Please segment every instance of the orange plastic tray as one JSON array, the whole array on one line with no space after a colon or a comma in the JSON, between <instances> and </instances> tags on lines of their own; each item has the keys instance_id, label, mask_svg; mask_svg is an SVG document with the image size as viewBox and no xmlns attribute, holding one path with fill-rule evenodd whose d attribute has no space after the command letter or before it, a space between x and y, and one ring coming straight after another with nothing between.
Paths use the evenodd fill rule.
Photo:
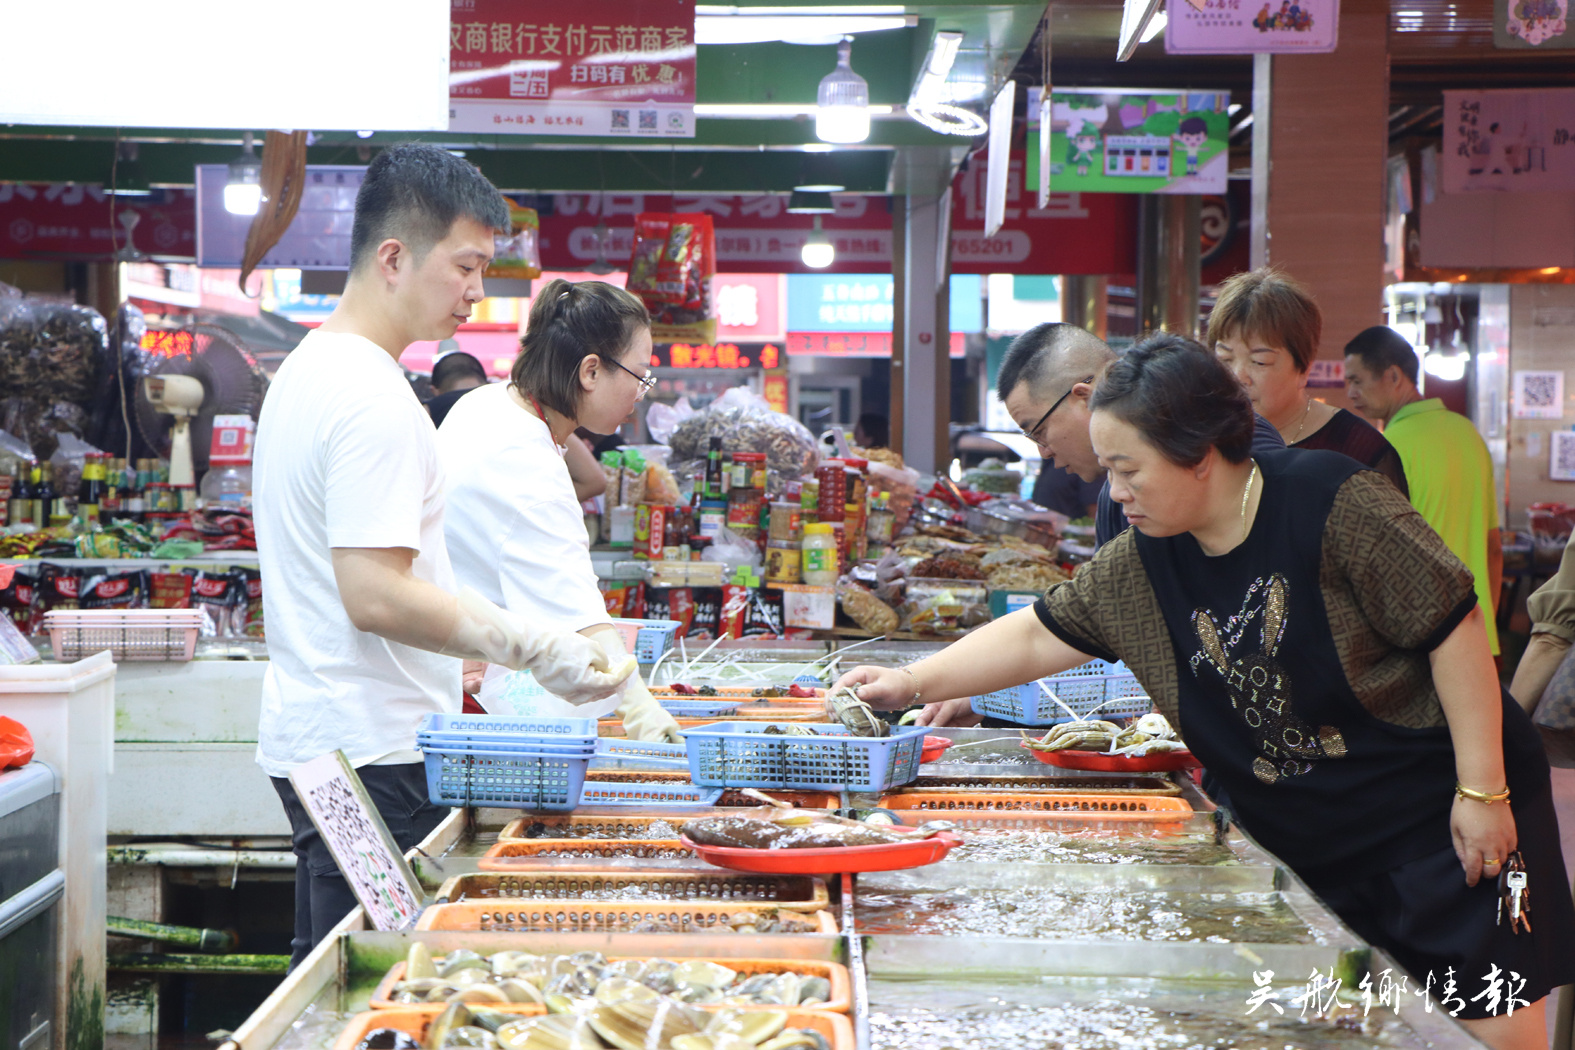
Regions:
<instances>
[{"instance_id":1,"label":"orange plastic tray","mask_svg":"<svg viewBox=\"0 0 1575 1050\"><path fill-rule=\"evenodd\" d=\"M850 975L846 967L833 961L741 958L718 958L710 960L744 975L796 972L802 975L826 978L832 988L826 1003L815 1006L816 1010L846 1014L851 1008L852 1000ZM396 1003L390 998L395 984L404 978L406 963L402 961L395 964L379 984L368 1005L374 1010L401 1009L417 1004ZM729 1007L718 1004L699 1004L702 1008L750 1010L781 1009L767 1004ZM640 957L612 956L609 963L629 958L646 958ZM691 961L687 956L671 959L677 963ZM538 1012L546 1012L543 1006Z\"/></svg>"},{"instance_id":2,"label":"orange plastic tray","mask_svg":"<svg viewBox=\"0 0 1575 1050\"><path fill-rule=\"evenodd\" d=\"M1147 821L1179 821L1189 819L1195 813L1189 803L1180 798L1157 796L991 792L985 793L953 793L926 791L890 793L881 797L879 806L893 810L923 811L926 815L999 811L1030 811L1044 813L1058 818Z\"/></svg>"},{"instance_id":3,"label":"orange plastic tray","mask_svg":"<svg viewBox=\"0 0 1575 1050\"><path fill-rule=\"evenodd\" d=\"M498 833L499 842L519 840L538 842L562 841L557 839L535 837L527 838L526 831L530 826L539 823L551 828L568 830L570 839L593 838L596 832L627 834L630 839L653 840L655 836L639 834L654 823L660 822L675 828L690 817L641 816L633 815L588 815L567 814L561 815L523 816L510 822ZM712 808L698 807L687 810L698 816L714 816L725 815ZM594 841L624 841L616 838L595 838Z\"/></svg>"},{"instance_id":4,"label":"orange plastic tray","mask_svg":"<svg viewBox=\"0 0 1575 1050\"><path fill-rule=\"evenodd\" d=\"M764 876L755 874L670 870L638 872L603 870L579 871L551 870L524 870L506 873L471 873L452 876L440 887L437 896L441 904L460 900L529 899L629 900L616 894L637 888L650 892L649 900L709 900L737 903L751 902L794 910L819 910L829 907L829 889L823 880L806 876Z\"/></svg>"},{"instance_id":5,"label":"orange plastic tray","mask_svg":"<svg viewBox=\"0 0 1575 1050\"><path fill-rule=\"evenodd\" d=\"M954 825L959 832L981 829L1020 831L1068 835L1087 829L1131 828L1144 826L1142 822L1119 817L1107 824L1104 818L1090 814L1065 814L1028 810L998 809L1000 810L948 811L944 812L901 810L892 811L901 823L915 827L930 821L945 821ZM1156 820L1145 826L1169 833L1180 826L1178 821Z\"/></svg>"},{"instance_id":6,"label":"orange plastic tray","mask_svg":"<svg viewBox=\"0 0 1575 1050\"><path fill-rule=\"evenodd\" d=\"M439 1005L427 1006L402 1006L394 1009L374 1010L359 1014L350 1020L333 1045L333 1050L353 1050L372 1031L379 1028L394 1028L407 1032L424 1045L427 1028L445 1007ZM788 1011L788 1027L814 1029L829 1041L833 1050L856 1050L852 1024L845 1015L826 1011L793 1009Z\"/></svg>"},{"instance_id":7,"label":"orange plastic tray","mask_svg":"<svg viewBox=\"0 0 1575 1050\"><path fill-rule=\"evenodd\" d=\"M728 932L728 919L747 913L777 910L779 919L792 926L783 933L837 934L837 923L829 911L801 912L756 904L691 902L596 902L574 901L501 900L486 902L467 901L427 907L417 924L416 930L445 930L526 932L637 932L634 928L649 921L679 928L676 932Z\"/></svg>"},{"instance_id":8,"label":"orange plastic tray","mask_svg":"<svg viewBox=\"0 0 1575 1050\"><path fill-rule=\"evenodd\" d=\"M901 843L819 849L760 849L701 845L684 838L683 843L697 853L707 863L736 870L785 874L827 874L899 870L921 866L939 861L954 847L962 843L963 838L943 831L936 835Z\"/></svg>"},{"instance_id":9,"label":"orange plastic tray","mask_svg":"<svg viewBox=\"0 0 1575 1050\"><path fill-rule=\"evenodd\" d=\"M480 871L487 872L509 872L523 868L535 868L538 860L555 858L580 861L582 866L593 869L603 868L602 859L656 857L668 851L684 854L689 852L678 839L645 840L569 839L552 840L503 840L490 847L477 863Z\"/></svg>"},{"instance_id":10,"label":"orange plastic tray","mask_svg":"<svg viewBox=\"0 0 1575 1050\"><path fill-rule=\"evenodd\" d=\"M1174 772L1200 768L1201 764L1190 751L1184 750L1167 752L1141 757L1105 754L1100 752L1069 749L1057 751L1045 751L1027 747L1026 741L1023 746L1039 761L1056 767L1080 770L1132 773Z\"/></svg>"},{"instance_id":11,"label":"orange plastic tray","mask_svg":"<svg viewBox=\"0 0 1575 1050\"><path fill-rule=\"evenodd\" d=\"M722 700L739 700L750 703L763 699L769 704L780 704L784 706L799 705L822 705L827 691L824 687L813 687L816 695L812 697L795 697L785 696L764 698L753 695L754 687L715 687L714 695L702 696L676 693L670 685L653 687L650 690L653 696L660 698L703 700L711 699Z\"/></svg>"}]
</instances>

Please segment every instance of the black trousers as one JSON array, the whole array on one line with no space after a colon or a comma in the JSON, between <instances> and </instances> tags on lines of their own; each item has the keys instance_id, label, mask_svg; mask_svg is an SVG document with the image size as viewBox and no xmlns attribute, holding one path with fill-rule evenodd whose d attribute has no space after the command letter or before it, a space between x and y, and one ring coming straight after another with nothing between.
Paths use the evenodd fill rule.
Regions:
<instances>
[{"instance_id":1,"label":"black trousers","mask_svg":"<svg viewBox=\"0 0 1575 1050\"><path fill-rule=\"evenodd\" d=\"M291 823L293 851L297 859L294 927L291 964L292 971L345 915L359 903L287 778L271 778ZM427 837L452 810L429 802L424 764L416 763L389 765L367 765L356 770L371 799L401 851L407 851Z\"/></svg>"}]
</instances>

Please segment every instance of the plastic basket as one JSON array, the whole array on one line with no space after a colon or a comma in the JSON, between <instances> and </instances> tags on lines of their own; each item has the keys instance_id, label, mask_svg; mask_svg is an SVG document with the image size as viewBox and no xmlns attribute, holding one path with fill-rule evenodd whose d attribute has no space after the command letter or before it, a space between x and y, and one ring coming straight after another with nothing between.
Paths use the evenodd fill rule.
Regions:
<instances>
[{"instance_id":1,"label":"plastic basket","mask_svg":"<svg viewBox=\"0 0 1575 1050\"><path fill-rule=\"evenodd\" d=\"M724 789L704 787L690 784L627 782L611 782L586 780L583 785L580 800L581 806L645 807L714 806L720 799Z\"/></svg>"},{"instance_id":2,"label":"plastic basket","mask_svg":"<svg viewBox=\"0 0 1575 1050\"><path fill-rule=\"evenodd\" d=\"M1025 793L989 793L897 792L882 796L879 806L896 811L921 811L927 814L941 813L1005 811L1036 812L1059 818L1089 818L1107 820L1167 821L1187 820L1195 813L1185 800L1175 797L1123 795L1119 796Z\"/></svg>"},{"instance_id":3,"label":"plastic basket","mask_svg":"<svg viewBox=\"0 0 1575 1050\"><path fill-rule=\"evenodd\" d=\"M733 713L743 702L738 700L722 700L707 698L674 698L660 697L657 701L663 709L673 715L692 718L717 717Z\"/></svg>"},{"instance_id":4,"label":"plastic basket","mask_svg":"<svg viewBox=\"0 0 1575 1050\"><path fill-rule=\"evenodd\" d=\"M441 1003L429 1006L400 1006L395 1008L374 1010L359 1014L351 1019L335 1041L331 1050L354 1050L374 1029L393 1028L408 1032L424 1047L427 1028L446 1007ZM855 1039L851 1023L845 1015L824 1010L789 1009L787 1026L814 1030L822 1035L834 1050L855 1050ZM509 1009L526 1017L543 1015L539 1008L535 1014L527 1014L521 1009ZM731 960L718 960L727 963Z\"/></svg>"},{"instance_id":5,"label":"plastic basket","mask_svg":"<svg viewBox=\"0 0 1575 1050\"><path fill-rule=\"evenodd\" d=\"M636 619L614 618L612 624L622 637L626 648L635 655L638 662L644 664L654 664L672 645L677 631L682 625L679 621L663 619Z\"/></svg>"},{"instance_id":6,"label":"plastic basket","mask_svg":"<svg viewBox=\"0 0 1575 1050\"><path fill-rule=\"evenodd\" d=\"M777 974L792 972L807 977L821 977L830 984L830 992L824 1003L818 1004L813 1009L845 1014L852 1006L851 978L846 967L838 963L816 960L737 958L708 959L734 971L742 978L764 973ZM394 964L373 993L368 1005L373 1009L400 1009L420 1004L401 1004L392 999L394 986L405 977L406 963L402 961ZM784 1009L776 1004L732 1005L718 1003L694 1004L710 1011L733 1010L755 1011ZM644 960L644 956L613 956L608 958L609 963L632 958ZM817 883L824 891L824 883L820 880L797 876L792 878ZM770 878L746 875L733 877L766 881ZM681 964L691 959L684 957L670 960ZM727 876L689 876L693 878L718 878ZM547 1012L545 1006L539 1006L538 1014Z\"/></svg>"},{"instance_id":7,"label":"plastic basket","mask_svg":"<svg viewBox=\"0 0 1575 1050\"><path fill-rule=\"evenodd\" d=\"M655 932L680 933L732 932L734 926L749 922L751 916L758 920L775 919L780 927L770 932L786 934L836 934L839 927L829 911L800 912L753 904L690 902L612 902L501 900L490 902L461 902L427 907L417 924L416 930L531 932L541 931L606 933Z\"/></svg>"},{"instance_id":8,"label":"plastic basket","mask_svg":"<svg viewBox=\"0 0 1575 1050\"><path fill-rule=\"evenodd\" d=\"M65 610L46 613L42 624L50 637L55 659L61 662L75 661L105 650L110 652L113 660L127 662L154 661L191 661L204 614L201 610L148 609L144 610Z\"/></svg>"},{"instance_id":9,"label":"plastic basket","mask_svg":"<svg viewBox=\"0 0 1575 1050\"><path fill-rule=\"evenodd\" d=\"M692 817L687 815L679 817L628 815L575 815L520 817L510 822L498 834L498 841L555 841L539 836L532 837L528 833L530 827L536 826L561 832L560 840L594 839L598 841L607 841L608 837L647 840L656 840L666 837L676 842L676 836L649 835L639 833L655 823L673 826Z\"/></svg>"},{"instance_id":10,"label":"plastic basket","mask_svg":"<svg viewBox=\"0 0 1575 1050\"><path fill-rule=\"evenodd\" d=\"M1139 717L1150 712L1153 706L1145 691L1125 665L1095 659L1066 672L1041 679L1078 718ZM1025 725L1051 725L1074 721L1073 717L1052 701L1037 681L973 697L970 706L977 713Z\"/></svg>"},{"instance_id":11,"label":"plastic basket","mask_svg":"<svg viewBox=\"0 0 1575 1050\"><path fill-rule=\"evenodd\" d=\"M579 803L590 758L529 752L453 750L423 747L429 795L432 804L453 807L479 805L505 806L547 812L562 812L574 809Z\"/></svg>"},{"instance_id":12,"label":"plastic basket","mask_svg":"<svg viewBox=\"0 0 1575 1050\"><path fill-rule=\"evenodd\" d=\"M521 717L517 716L433 713L428 716L418 733L449 743L482 742L515 737L532 738L548 738L544 742L577 743L585 740L594 744L598 737L598 720L594 718L552 717Z\"/></svg>"},{"instance_id":13,"label":"plastic basket","mask_svg":"<svg viewBox=\"0 0 1575 1050\"><path fill-rule=\"evenodd\" d=\"M625 738L599 738L594 749L599 758L617 759L665 765L676 769L688 766L686 745L652 741L636 741Z\"/></svg>"},{"instance_id":14,"label":"plastic basket","mask_svg":"<svg viewBox=\"0 0 1575 1050\"><path fill-rule=\"evenodd\" d=\"M485 872L510 872L518 870L540 870L541 860L578 862L567 866L594 870L605 869L605 860L624 859L663 859L694 861L695 853L674 839L650 840L538 840L500 841L491 846L477 862L478 869Z\"/></svg>"},{"instance_id":15,"label":"plastic basket","mask_svg":"<svg viewBox=\"0 0 1575 1050\"><path fill-rule=\"evenodd\" d=\"M857 737L842 725L822 723L802 725L814 735L767 735L768 724L734 721L690 729L685 736L692 782L712 786L818 790L882 791L913 779L919 769L925 727L893 728L889 736L881 738Z\"/></svg>"},{"instance_id":16,"label":"plastic basket","mask_svg":"<svg viewBox=\"0 0 1575 1050\"><path fill-rule=\"evenodd\" d=\"M793 910L820 910L829 907L828 885L821 879L799 875L776 876L738 873L669 871L635 872L591 871L587 872L537 871L498 873L470 873L450 877L436 893L439 904L468 899L493 899L618 900L635 895L664 900L708 900L720 902L759 902Z\"/></svg>"}]
</instances>

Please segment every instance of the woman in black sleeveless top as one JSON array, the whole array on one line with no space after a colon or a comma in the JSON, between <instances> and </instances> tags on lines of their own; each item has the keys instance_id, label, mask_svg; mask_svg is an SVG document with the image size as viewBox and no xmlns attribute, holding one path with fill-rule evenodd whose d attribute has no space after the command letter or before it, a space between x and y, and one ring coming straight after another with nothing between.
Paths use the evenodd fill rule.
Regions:
<instances>
[{"instance_id":1,"label":"woman in black sleeveless top","mask_svg":"<svg viewBox=\"0 0 1575 1050\"><path fill-rule=\"evenodd\" d=\"M1352 929L1399 960L1414 981L1498 1050L1545 1045L1544 999L1550 989L1575 979L1575 910L1568 896L1546 760L1530 720L1499 686L1469 573L1388 480L1340 454L1293 450L1251 454L1252 410L1245 393L1214 355L1190 340L1168 335L1150 339L1110 366L1094 392L1091 437L1132 527L1030 609L994 622L905 669L856 668L841 679L876 707L902 707L918 699L965 707L969 697L1068 669L1092 657L1124 660L1227 793L1241 827L1292 867ZM1511 851L1520 849L1537 894L1533 931L1517 933L1497 922L1496 879ZM1481 990L1511 973L1517 990L1514 1014Z\"/></svg>"}]
</instances>

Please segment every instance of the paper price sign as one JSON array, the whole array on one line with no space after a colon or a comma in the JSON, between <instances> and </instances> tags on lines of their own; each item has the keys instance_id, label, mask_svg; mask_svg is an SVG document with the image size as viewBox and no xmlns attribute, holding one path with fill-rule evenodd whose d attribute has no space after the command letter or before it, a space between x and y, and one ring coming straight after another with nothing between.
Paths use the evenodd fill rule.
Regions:
<instances>
[{"instance_id":1,"label":"paper price sign","mask_svg":"<svg viewBox=\"0 0 1575 1050\"><path fill-rule=\"evenodd\" d=\"M289 776L299 798L329 848L339 868L377 931L397 931L412 927L422 912L421 895L415 877L342 750L335 751L296 768Z\"/></svg>"}]
</instances>

